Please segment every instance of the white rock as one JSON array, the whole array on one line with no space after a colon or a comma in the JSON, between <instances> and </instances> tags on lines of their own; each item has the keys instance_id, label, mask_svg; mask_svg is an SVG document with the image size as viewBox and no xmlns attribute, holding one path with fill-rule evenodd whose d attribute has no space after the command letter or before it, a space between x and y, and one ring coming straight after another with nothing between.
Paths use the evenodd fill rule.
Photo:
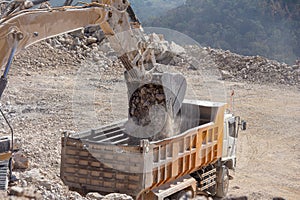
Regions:
<instances>
[{"instance_id":1,"label":"white rock","mask_svg":"<svg viewBox=\"0 0 300 200\"><path fill-rule=\"evenodd\" d=\"M21 176L23 176L24 177L26 181L32 181L42 179L43 177L40 172L39 169L35 168L33 169L32 169L29 171L24 172Z\"/></svg>"},{"instance_id":2,"label":"white rock","mask_svg":"<svg viewBox=\"0 0 300 200\"><path fill-rule=\"evenodd\" d=\"M172 41L169 48L170 48L170 51L176 55L180 55L186 53L185 49Z\"/></svg>"},{"instance_id":3,"label":"white rock","mask_svg":"<svg viewBox=\"0 0 300 200\"><path fill-rule=\"evenodd\" d=\"M161 40L159 36L157 34L153 33L149 35L149 37L152 42L157 42L155 43L161 42Z\"/></svg>"},{"instance_id":4,"label":"white rock","mask_svg":"<svg viewBox=\"0 0 300 200\"><path fill-rule=\"evenodd\" d=\"M92 200L101 200L105 197L104 196L96 192L92 192L90 193L89 193L85 196L88 198Z\"/></svg>"},{"instance_id":5,"label":"white rock","mask_svg":"<svg viewBox=\"0 0 300 200\"><path fill-rule=\"evenodd\" d=\"M101 200L133 200L133 199L132 197L125 194L112 193L107 195Z\"/></svg>"},{"instance_id":6,"label":"white rock","mask_svg":"<svg viewBox=\"0 0 300 200\"><path fill-rule=\"evenodd\" d=\"M22 187L16 186L12 186L14 187L11 187L10 191L10 195L18 196L19 197L23 196L24 192L24 189Z\"/></svg>"},{"instance_id":7,"label":"white rock","mask_svg":"<svg viewBox=\"0 0 300 200\"><path fill-rule=\"evenodd\" d=\"M87 38L87 44L89 45L97 42L97 38L89 36L91 37Z\"/></svg>"}]
</instances>

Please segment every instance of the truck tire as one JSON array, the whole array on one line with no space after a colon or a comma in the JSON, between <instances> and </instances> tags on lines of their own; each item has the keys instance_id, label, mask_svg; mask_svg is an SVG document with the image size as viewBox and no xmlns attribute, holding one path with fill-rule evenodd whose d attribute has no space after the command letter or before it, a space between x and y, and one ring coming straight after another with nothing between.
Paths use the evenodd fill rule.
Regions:
<instances>
[{"instance_id":1,"label":"truck tire","mask_svg":"<svg viewBox=\"0 0 300 200\"><path fill-rule=\"evenodd\" d=\"M172 195L167 198L163 199L166 200L182 200L193 199L193 191L190 189L184 189L186 190L182 190Z\"/></svg>"},{"instance_id":2,"label":"truck tire","mask_svg":"<svg viewBox=\"0 0 300 200\"><path fill-rule=\"evenodd\" d=\"M228 191L229 183L228 168L226 166L222 166L219 170L217 176L217 181L216 196L222 198L226 196Z\"/></svg>"},{"instance_id":3,"label":"truck tire","mask_svg":"<svg viewBox=\"0 0 300 200\"><path fill-rule=\"evenodd\" d=\"M176 193L178 194L174 196L177 197L175 199L177 200L181 200L186 199L186 193L183 189L183 191L181 191L178 193Z\"/></svg>"}]
</instances>

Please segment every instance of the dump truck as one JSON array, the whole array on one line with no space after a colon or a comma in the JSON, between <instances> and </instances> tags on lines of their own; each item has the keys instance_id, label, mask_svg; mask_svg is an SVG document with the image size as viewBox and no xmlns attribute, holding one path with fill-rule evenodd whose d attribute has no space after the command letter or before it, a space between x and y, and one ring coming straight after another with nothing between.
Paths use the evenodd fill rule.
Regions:
<instances>
[{"instance_id":1,"label":"dump truck","mask_svg":"<svg viewBox=\"0 0 300 200\"><path fill-rule=\"evenodd\" d=\"M180 121L176 121L180 126L180 131L177 135L157 141L150 141L146 139L141 139L138 145L128 144L129 138L124 127L126 120L86 131L72 134L64 133L62 137L61 168L61 178L67 186L83 193L94 191L102 193L122 193L130 195L136 199L152 200L179 199L187 195L193 197L198 194L206 194L221 197L227 196L229 181L229 169L236 168L236 146L239 129L246 130L246 123L228 111L226 103L222 103L194 100L184 100L180 110Z\"/></svg>"},{"instance_id":2,"label":"dump truck","mask_svg":"<svg viewBox=\"0 0 300 200\"><path fill-rule=\"evenodd\" d=\"M140 98L144 91L158 91L156 96L163 97L155 99L147 106L137 106L134 98L129 97L129 118L143 126L147 126L155 116L150 116L150 109L163 108L164 113L161 117L171 116L168 121L179 128L168 133L168 128L162 127L163 133L158 132L153 135L162 134L158 137L148 138L140 138L132 141L132 136L136 135L125 127L129 119L110 125L75 134L66 134L62 137L61 176L63 182L71 188L84 192L93 191L104 193L116 192L129 194L137 199L178 199L189 194L192 197L199 193L204 193L221 197L226 195L228 188L229 174L228 169L234 169L236 164L236 145L239 127L246 128L246 124L237 117L227 111L225 103L209 102L194 100L187 100L183 102L186 86L186 82L181 75L163 73L156 77L153 73L156 64L154 52L149 42L144 36L142 27L128 0L99 0L79 6L70 6L71 1L65 1L65 7L52 8L48 5L38 6L48 0L16 1L2 1L8 5L1 6L0 29L0 66L4 68L3 74L0 78L0 99L8 82L8 75L15 55L24 49L37 42L59 35L79 30L87 26L99 26L115 51L125 70L124 74L129 93ZM0 162L1 173L0 178L5 179L3 185L0 179L0 188L7 189L7 181L6 176L14 150L13 143L6 138L1 144L12 144L6 148L2 148ZM153 68L147 71L144 66L151 63ZM11 140L13 142L13 131Z\"/></svg>"}]
</instances>

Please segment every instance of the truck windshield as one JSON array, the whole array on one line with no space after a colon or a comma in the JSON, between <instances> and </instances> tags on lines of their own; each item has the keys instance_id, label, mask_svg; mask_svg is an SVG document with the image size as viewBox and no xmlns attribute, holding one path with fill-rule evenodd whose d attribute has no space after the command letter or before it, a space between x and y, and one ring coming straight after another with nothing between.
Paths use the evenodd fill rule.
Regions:
<instances>
[{"instance_id":1,"label":"truck windshield","mask_svg":"<svg viewBox=\"0 0 300 200\"><path fill-rule=\"evenodd\" d=\"M234 122L228 122L229 134L230 137L236 137L236 133L235 135L236 131L236 123Z\"/></svg>"}]
</instances>

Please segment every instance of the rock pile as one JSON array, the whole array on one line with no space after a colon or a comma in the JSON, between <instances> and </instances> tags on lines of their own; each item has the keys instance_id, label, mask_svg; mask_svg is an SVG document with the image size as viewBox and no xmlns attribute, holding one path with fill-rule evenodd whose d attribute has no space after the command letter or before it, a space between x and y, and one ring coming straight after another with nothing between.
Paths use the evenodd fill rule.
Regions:
<instances>
[{"instance_id":1,"label":"rock pile","mask_svg":"<svg viewBox=\"0 0 300 200\"><path fill-rule=\"evenodd\" d=\"M103 60L110 63L118 61L117 54L112 48L105 37L103 33L98 26L82 29L75 32L68 34L64 34L51 39L46 40L49 45L55 49L58 49L66 51L74 58L76 59L76 62L80 62L80 60L91 59L96 62ZM164 40L162 36L155 34L151 34L149 35L145 35L145 40L151 44L149 49L154 51L155 57L158 64L178 66L183 64L187 62L188 57L184 48L180 46L173 42L169 42ZM146 56L145 62L145 66L148 71L154 67L151 63L149 67L149 64L151 61L150 56Z\"/></svg>"},{"instance_id":2,"label":"rock pile","mask_svg":"<svg viewBox=\"0 0 300 200\"><path fill-rule=\"evenodd\" d=\"M140 88L132 95L130 103L132 104L128 106L131 108L129 114L136 123L137 125L141 125L143 126L148 125L151 121L150 117L151 117L149 114L150 106L155 105L160 106L163 108L166 106L164 93L163 88L161 85L148 84L141 88Z\"/></svg>"},{"instance_id":3,"label":"rock pile","mask_svg":"<svg viewBox=\"0 0 300 200\"><path fill-rule=\"evenodd\" d=\"M47 43L51 45L53 48L60 49L67 51L75 58L82 60L88 59L92 59L94 62L98 62L102 60L113 62L117 60L116 54L108 42L101 43L105 38L103 34L98 26L93 26L73 32L69 34L64 34L51 39L46 39Z\"/></svg>"},{"instance_id":4,"label":"rock pile","mask_svg":"<svg viewBox=\"0 0 300 200\"><path fill-rule=\"evenodd\" d=\"M156 62L163 65L180 66L190 69L196 70L203 67L214 65L219 69L223 79L235 81L244 81L256 83L266 83L290 85L300 85L300 65L296 64L292 66L259 56L244 56L233 53L227 50L197 47L188 47L189 51L173 42L165 41L161 35L153 34L145 35L146 40L152 43L150 48L154 51ZM49 49L45 52L40 52L40 56L45 58L45 62L41 62L37 58L28 56L28 59L19 61L17 56L16 64L20 64L38 68L53 66L57 68L66 65L75 65L86 59L90 59L94 62L106 68L109 66L120 65L120 61L118 61L117 55L108 43L99 27L95 26L93 27L85 28L69 34L65 34L51 39L46 39L47 43L42 43L44 49ZM153 69L153 65L149 61L149 57L145 66L147 70ZM195 50L200 48L199 55L188 55ZM61 59L56 59L50 54L61 54Z\"/></svg>"},{"instance_id":5,"label":"rock pile","mask_svg":"<svg viewBox=\"0 0 300 200\"><path fill-rule=\"evenodd\" d=\"M300 85L300 65L296 65L290 66L284 63L281 63L274 60L269 60L263 57L259 56L243 56L226 51L222 50L211 49L207 48L209 54L218 66L224 79L232 80L237 81L247 81L255 83L268 83L290 85Z\"/></svg>"}]
</instances>

